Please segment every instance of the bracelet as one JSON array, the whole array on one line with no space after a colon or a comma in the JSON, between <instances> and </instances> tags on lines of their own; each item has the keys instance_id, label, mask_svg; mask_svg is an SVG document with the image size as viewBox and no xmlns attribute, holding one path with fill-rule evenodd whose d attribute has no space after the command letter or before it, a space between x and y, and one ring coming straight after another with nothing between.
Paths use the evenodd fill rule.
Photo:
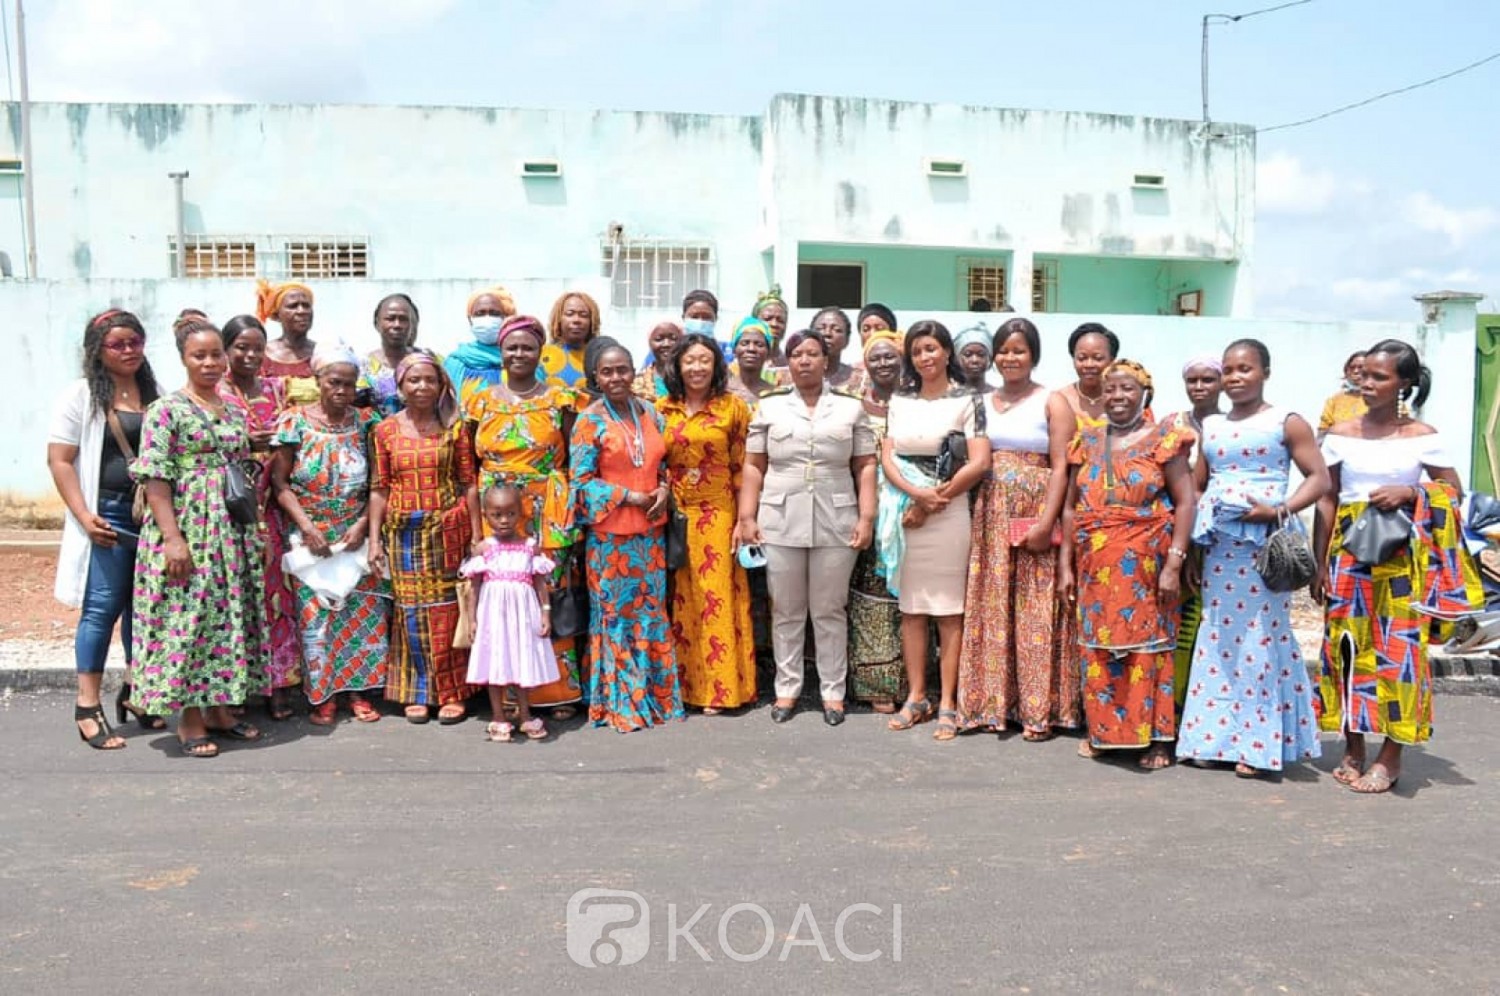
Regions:
<instances>
[{"instance_id":1,"label":"bracelet","mask_svg":"<svg viewBox=\"0 0 1500 996\"><path fill-rule=\"evenodd\" d=\"M550 605L543 605L540 610L545 613L550 613L552 610Z\"/></svg>"},{"instance_id":2,"label":"bracelet","mask_svg":"<svg viewBox=\"0 0 1500 996\"><path fill-rule=\"evenodd\" d=\"M1188 555L1186 551L1180 549L1175 547L1170 547L1167 553L1180 559L1186 559Z\"/></svg>"}]
</instances>

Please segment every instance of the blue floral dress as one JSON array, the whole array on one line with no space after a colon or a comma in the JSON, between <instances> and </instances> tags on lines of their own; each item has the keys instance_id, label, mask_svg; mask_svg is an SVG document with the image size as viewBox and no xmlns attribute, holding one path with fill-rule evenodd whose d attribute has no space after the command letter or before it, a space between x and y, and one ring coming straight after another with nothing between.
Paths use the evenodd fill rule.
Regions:
<instances>
[{"instance_id":1,"label":"blue floral dress","mask_svg":"<svg viewBox=\"0 0 1500 996\"><path fill-rule=\"evenodd\" d=\"M183 709L231 705L243 702L253 680L257 682L267 666L261 534L257 525L239 526L231 519L224 502L227 460L250 461L249 435L242 413L228 406L222 416L206 411L177 391L153 403L144 416L139 454L130 469L136 481L161 480L172 486L174 513L193 562L192 572L182 581L167 578L163 533L151 516L142 524L135 568L133 650L135 703L149 714L162 715Z\"/></svg>"},{"instance_id":2,"label":"blue floral dress","mask_svg":"<svg viewBox=\"0 0 1500 996\"><path fill-rule=\"evenodd\" d=\"M1193 539L1207 548L1202 579L1202 619L1196 639L1177 748L1178 758L1244 764L1260 770L1281 771L1284 764L1320 756L1311 682L1291 626L1291 593L1276 593L1266 588L1253 563L1271 531L1271 526L1242 521L1253 501L1274 505L1284 501L1288 488L1290 454L1283 437L1287 411L1273 408L1238 421L1214 415L1204 421L1203 453L1209 468L1209 482L1199 507Z\"/></svg>"}]
</instances>

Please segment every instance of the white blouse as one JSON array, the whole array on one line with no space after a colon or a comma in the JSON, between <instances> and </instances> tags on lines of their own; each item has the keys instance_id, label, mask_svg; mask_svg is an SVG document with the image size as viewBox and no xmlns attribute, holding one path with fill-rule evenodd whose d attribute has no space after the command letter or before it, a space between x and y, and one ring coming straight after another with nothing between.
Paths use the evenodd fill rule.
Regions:
<instances>
[{"instance_id":1,"label":"white blouse","mask_svg":"<svg viewBox=\"0 0 1500 996\"><path fill-rule=\"evenodd\" d=\"M74 463L82 495L89 513L97 513L99 474L106 420L104 413L95 409L87 382L79 378L63 392L55 406L47 443L75 446L78 450ZM92 552L92 544L85 529L66 508L54 592L55 599L74 608L81 606Z\"/></svg>"},{"instance_id":2,"label":"white blouse","mask_svg":"<svg viewBox=\"0 0 1500 996\"><path fill-rule=\"evenodd\" d=\"M1376 439L1330 434L1325 436L1320 449L1329 467L1341 466L1339 503L1367 500L1373 491L1386 485L1413 486L1420 484L1424 466L1445 468L1454 466L1438 433L1413 436L1396 436Z\"/></svg>"},{"instance_id":3,"label":"white blouse","mask_svg":"<svg viewBox=\"0 0 1500 996\"><path fill-rule=\"evenodd\" d=\"M1049 438L1046 407L1050 392L1039 387L1033 394L1004 412L1000 412L994 402L1000 394L993 391L985 397L988 434L993 450L1012 452L1049 453Z\"/></svg>"}]
</instances>

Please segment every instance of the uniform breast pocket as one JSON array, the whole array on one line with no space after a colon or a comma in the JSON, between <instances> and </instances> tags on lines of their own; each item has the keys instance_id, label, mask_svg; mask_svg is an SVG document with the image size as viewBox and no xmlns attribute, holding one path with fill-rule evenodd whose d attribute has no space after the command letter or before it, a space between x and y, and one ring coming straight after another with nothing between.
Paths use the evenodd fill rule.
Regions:
<instances>
[{"instance_id":1,"label":"uniform breast pocket","mask_svg":"<svg viewBox=\"0 0 1500 996\"><path fill-rule=\"evenodd\" d=\"M854 493L840 491L830 494L828 503L832 511L832 517L835 523L835 528L841 532L850 531L858 520L858 499Z\"/></svg>"}]
</instances>

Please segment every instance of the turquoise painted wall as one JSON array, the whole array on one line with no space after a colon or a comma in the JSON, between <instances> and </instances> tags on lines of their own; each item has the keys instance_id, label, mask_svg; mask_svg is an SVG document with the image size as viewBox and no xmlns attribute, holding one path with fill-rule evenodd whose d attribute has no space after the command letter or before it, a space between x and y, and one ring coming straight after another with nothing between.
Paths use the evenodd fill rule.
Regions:
<instances>
[{"instance_id":1,"label":"turquoise painted wall","mask_svg":"<svg viewBox=\"0 0 1500 996\"><path fill-rule=\"evenodd\" d=\"M1074 256L1037 257L1037 261L1055 259L1058 265L1057 291L1052 310L1071 313L1172 314L1177 293L1188 290L1204 291L1204 316L1219 317L1230 315L1237 263Z\"/></svg>"},{"instance_id":2,"label":"turquoise painted wall","mask_svg":"<svg viewBox=\"0 0 1500 996\"><path fill-rule=\"evenodd\" d=\"M1011 252L990 253L954 250L842 244L799 243L798 262L863 262L866 268L866 300L883 303L900 313L903 309L966 310L970 301L963 298L959 267L959 260L989 262L1011 268Z\"/></svg>"}]
</instances>

